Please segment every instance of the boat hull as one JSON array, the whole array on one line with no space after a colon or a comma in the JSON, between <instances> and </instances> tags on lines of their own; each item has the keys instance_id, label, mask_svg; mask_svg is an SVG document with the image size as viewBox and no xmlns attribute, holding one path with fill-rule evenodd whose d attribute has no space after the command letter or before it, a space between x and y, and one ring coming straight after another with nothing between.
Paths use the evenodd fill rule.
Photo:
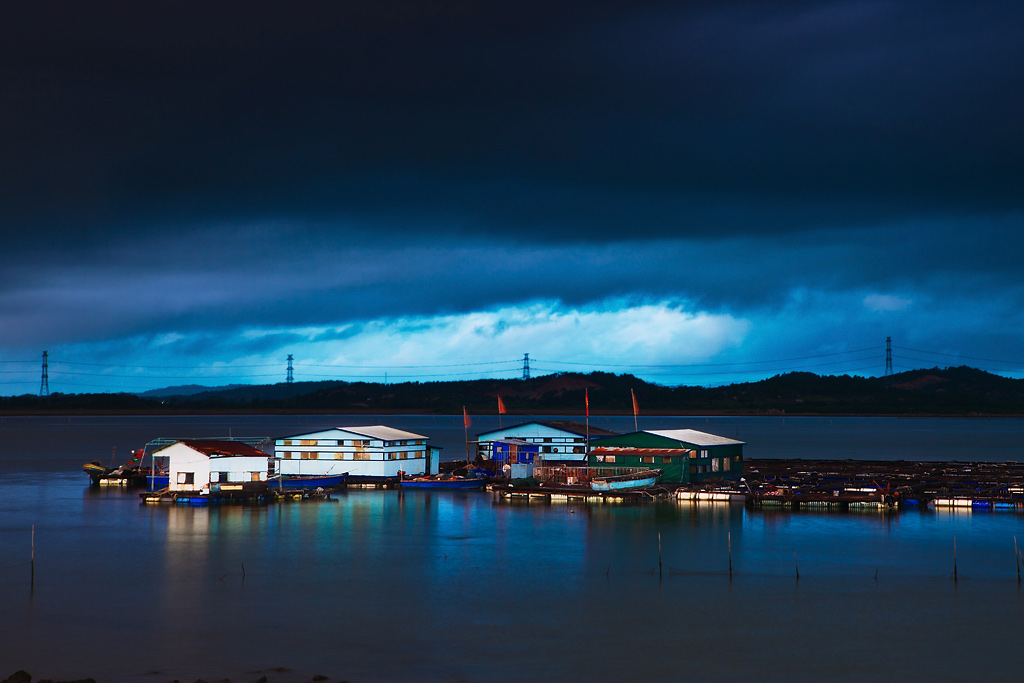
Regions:
<instances>
[{"instance_id":1,"label":"boat hull","mask_svg":"<svg viewBox=\"0 0 1024 683\"><path fill-rule=\"evenodd\" d=\"M596 477L592 479L590 485L592 490L597 491L617 491L648 487L656 484L661 475L661 470L652 470L648 472L604 477Z\"/></svg>"},{"instance_id":2,"label":"boat hull","mask_svg":"<svg viewBox=\"0 0 1024 683\"><path fill-rule=\"evenodd\" d=\"M425 479L411 479L401 481L401 488L420 489L478 489L486 486L487 480L483 478L458 478L436 479Z\"/></svg>"},{"instance_id":3,"label":"boat hull","mask_svg":"<svg viewBox=\"0 0 1024 683\"><path fill-rule=\"evenodd\" d=\"M271 489L282 489L286 491L297 491L339 488L347 484L348 472L335 475L285 475L272 478L269 483Z\"/></svg>"}]
</instances>

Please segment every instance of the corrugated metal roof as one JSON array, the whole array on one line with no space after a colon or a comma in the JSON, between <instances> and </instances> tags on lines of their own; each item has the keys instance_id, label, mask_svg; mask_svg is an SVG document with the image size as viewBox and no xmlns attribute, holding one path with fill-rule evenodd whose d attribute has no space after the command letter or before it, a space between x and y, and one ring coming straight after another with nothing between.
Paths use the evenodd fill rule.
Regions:
<instances>
[{"instance_id":1,"label":"corrugated metal roof","mask_svg":"<svg viewBox=\"0 0 1024 683\"><path fill-rule=\"evenodd\" d=\"M478 434L478 438L487 436L487 435L506 431L530 425L541 425L553 429L558 430L578 436L587 436L588 433L587 424L573 421L530 421L532 422L521 423L498 429ZM589 429L589 435L593 437L614 436L620 433L592 426Z\"/></svg>"},{"instance_id":2,"label":"corrugated metal roof","mask_svg":"<svg viewBox=\"0 0 1024 683\"><path fill-rule=\"evenodd\" d=\"M591 450L590 453L596 455L612 455L625 454L641 456L684 456L690 453L693 449L669 449L647 448L619 447L599 447Z\"/></svg>"},{"instance_id":3,"label":"corrugated metal roof","mask_svg":"<svg viewBox=\"0 0 1024 683\"><path fill-rule=\"evenodd\" d=\"M343 427L338 427L337 429L381 440L388 441L419 439L425 439L428 437L382 425L371 425L369 426Z\"/></svg>"},{"instance_id":4,"label":"corrugated metal roof","mask_svg":"<svg viewBox=\"0 0 1024 683\"><path fill-rule=\"evenodd\" d=\"M381 425L371 425L367 426L335 427L320 429L315 431L281 437L277 437L275 441L302 439L314 434L323 434L334 431L344 431L372 438L391 441L396 440L425 439L429 437Z\"/></svg>"},{"instance_id":5,"label":"corrugated metal roof","mask_svg":"<svg viewBox=\"0 0 1024 683\"><path fill-rule=\"evenodd\" d=\"M586 436L588 432L587 424L573 421L542 421L538 423L557 429L559 429L582 436ZM619 433L592 426L589 426L589 436L609 436L616 435Z\"/></svg>"},{"instance_id":6,"label":"corrugated metal roof","mask_svg":"<svg viewBox=\"0 0 1024 683\"><path fill-rule=\"evenodd\" d=\"M179 442L210 457L250 456L268 457L267 453L247 444L236 441L202 440L183 440Z\"/></svg>"},{"instance_id":7,"label":"corrugated metal roof","mask_svg":"<svg viewBox=\"0 0 1024 683\"><path fill-rule=\"evenodd\" d=\"M644 430L649 433L675 440L700 446L738 445L746 443L741 441L702 432L690 429L678 429L674 430Z\"/></svg>"}]
</instances>

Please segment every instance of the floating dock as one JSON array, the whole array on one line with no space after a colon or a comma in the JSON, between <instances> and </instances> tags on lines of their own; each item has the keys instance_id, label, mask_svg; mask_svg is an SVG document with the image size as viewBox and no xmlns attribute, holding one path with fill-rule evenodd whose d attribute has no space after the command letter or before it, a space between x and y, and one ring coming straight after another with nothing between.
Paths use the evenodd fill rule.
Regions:
<instances>
[{"instance_id":1,"label":"floating dock","mask_svg":"<svg viewBox=\"0 0 1024 683\"><path fill-rule=\"evenodd\" d=\"M898 509L907 506L929 506L939 509L1024 511L1024 463L835 460L765 459L745 461L744 478L748 505L763 507L858 509Z\"/></svg>"}]
</instances>

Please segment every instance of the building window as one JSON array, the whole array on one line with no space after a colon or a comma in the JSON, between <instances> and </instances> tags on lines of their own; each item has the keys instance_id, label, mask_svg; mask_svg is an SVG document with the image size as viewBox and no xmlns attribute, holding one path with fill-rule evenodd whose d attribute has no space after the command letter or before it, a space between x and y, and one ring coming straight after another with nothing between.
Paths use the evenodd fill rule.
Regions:
<instances>
[{"instance_id":1,"label":"building window","mask_svg":"<svg viewBox=\"0 0 1024 683\"><path fill-rule=\"evenodd\" d=\"M641 460L644 463L650 464L654 464L655 460L655 456L643 456Z\"/></svg>"},{"instance_id":2,"label":"building window","mask_svg":"<svg viewBox=\"0 0 1024 683\"><path fill-rule=\"evenodd\" d=\"M341 452L336 452L333 457L337 460L344 460L345 458L345 453Z\"/></svg>"},{"instance_id":3,"label":"building window","mask_svg":"<svg viewBox=\"0 0 1024 683\"><path fill-rule=\"evenodd\" d=\"M598 462L615 463L617 456L613 455L598 455L597 458Z\"/></svg>"},{"instance_id":4,"label":"building window","mask_svg":"<svg viewBox=\"0 0 1024 683\"><path fill-rule=\"evenodd\" d=\"M313 439L302 439L300 445L307 446L313 446L317 445L317 440Z\"/></svg>"},{"instance_id":5,"label":"building window","mask_svg":"<svg viewBox=\"0 0 1024 683\"><path fill-rule=\"evenodd\" d=\"M689 458L693 459L697 459L697 454L696 450L691 450L687 453L689 453Z\"/></svg>"},{"instance_id":6,"label":"building window","mask_svg":"<svg viewBox=\"0 0 1024 683\"><path fill-rule=\"evenodd\" d=\"M194 472L179 472L177 482L180 484L185 484L190 485L194 484Z\"/></svg>"},{"instance_id":7,"label":"building window","mask_svg":"<svg viewBox=\"0 0 1024 683\"><path fill-rule=\"evenodd\" d=\"M575 446L577 447L573 447L572 452L577 454L581 454L584 453L584 447L580 446Z\"/></svg>"},{"instance_id":8,"label":"building window","mask_svg":"<svg viewBox=\"0 0 1024 683\"><path fill-rule=\"evenodd\" d=\"M282 458L285 459L292 459L292 452L286 451L282 453Z\"/></svg>"},{"instance_id":9,"label":"building window","mask_svg":"<svg viewBox=\"0 0 1024 683\"><path fill-rule=\"evenodd\" d=\"M664 464L668 464L672 462L672 458L668 456L663 456L661 459L661 463Z\"/></svg>"},{"instance_id":10,"label":"building window","mask_svg":"<svg viewBox=\"0 0 1024 683\"><path fill-rule=\"evenodd\" d=\"M361 451L354 454L354 460L370 460L370 454L365 451Z\"/></svg>"},{"instance_id":11,"label":"building window","mask_svg":"<svg viewBox=\"0 0 1024 683\"><path fill-rule=\"evenodd\" d=\"M711 461L711 471L716 472L720 470L720 458L712 458Z\"/></svg>"},{"instance_id":12,"label":"building window","mask_svg":"<svg viewBox=\"0 0 1024 683\"><path fill-rule=\"evenodd\" d=\"M703 458L708 458L709 456L709 451L705 449L700 451L700 457Z\"/></svg>"},{"instance_id":13,"label":"building window","mask_svg":"<svg viewBox=\"0 0 1024 683\"><path fill-rule=\"evenodd\" d=\"M293 440L288 439L283 441L283 445L284 445L288 446L293 445Z\"/></svg>"},{"instance_id":14,"label":"building window","mask_svg":"<svg viewBox=\"0 0 1024 683\"><path fill-rule=\"evenodd\" d=\"M730 463L730 458L726 457L722 459L722 468L725 472L726 471L730 470L731 462Z\"/></svg>"}]
</instances>

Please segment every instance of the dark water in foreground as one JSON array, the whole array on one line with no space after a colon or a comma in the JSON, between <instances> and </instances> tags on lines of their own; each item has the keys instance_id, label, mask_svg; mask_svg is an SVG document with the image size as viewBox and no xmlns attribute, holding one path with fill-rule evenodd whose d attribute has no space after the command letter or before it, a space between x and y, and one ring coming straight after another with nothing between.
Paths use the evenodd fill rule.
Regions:
<instances>
[{"instance_id":1,"label":"dark water in foreground","mask_svg":"<svg viewBox=\"0 0 1024 683\"><path fill-rule=\"evenodd\" d=\"M134 493L89 490L80 464L161 436L264 433L277 437L330 425L381 421L432 436L452 459L463 453L461 417L334 418L306 417L3 419L0 433L0 678L22 667L40 678L94 677L102 681L253 680L266 673L271 683L309 680L314 673L351 681L694 680L813 680L1008 681L1020 678L1024 595L1015 575L1014 536L1024 545L1024 516L1008 513L909 511L896 514L758 512L733 506L509 504L475 492L350 491L329 502L211 509L140 505ZM749 457L900 457L915 459L1019 460L1024 454L1024 420L703 419L657 418L640 427L692 427L747 440ZM35 524L35 591L30 590L31 525ZM594 424L629 429L631 419ZM954 537L960 581L952 580ZM730 536L735 576L727 575ZM474 432L494 426L478 419ZM663 571L657 571L660 532Z\"/></svg>"}]
</instances>

